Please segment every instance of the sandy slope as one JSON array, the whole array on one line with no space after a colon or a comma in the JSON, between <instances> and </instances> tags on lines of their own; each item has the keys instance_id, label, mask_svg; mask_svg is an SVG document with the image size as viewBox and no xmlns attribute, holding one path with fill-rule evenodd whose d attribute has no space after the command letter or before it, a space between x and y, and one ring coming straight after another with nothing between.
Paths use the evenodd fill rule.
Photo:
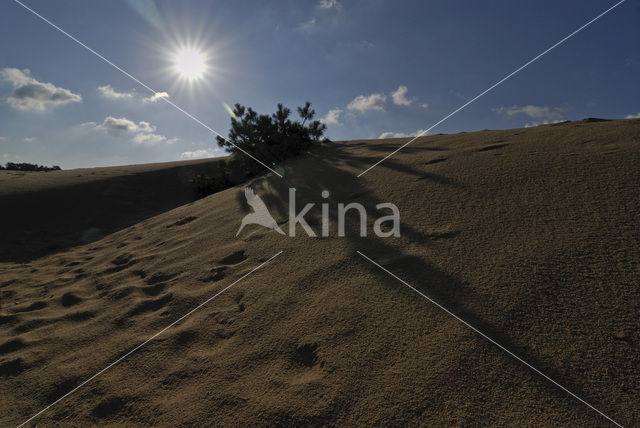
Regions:
<instances>
[{"instance_id":1,"label":"sandy slope","mask_svg":"<svg viewBox=\"0 0 640 428\"><path fill-rule=\"evenodd\" d=\"M354 176L406 140L353 141L335 144L283 165L285 180L270 175L250 183L286 229L287 188L296 187L299 201L322 202L321 190L329 190L332 210L338 202L361 201L369 209L369 223L373 223L376 203L394 202L402 213L402 238L336 238L334 222L330 238L308 238L300 227L295 239L255 226L248 226L237 239L234 235L247 209L240 186L144 220L92 243L21 263L0 263L1 322L0 341L0 425L16 425L277 252L284 253L191 316L42 415L37 421L43 425L125 424L130 425L357 425L538 425L605 426L608 422L356 254L363 252L456 313L625 426L640 424L639 284L640 270L640 120L603 122L577 122L523 129L425 137L357 180Z\"/></svg>"},{"instance_id":2,"label":"sandy slope","mask_svg":"<svg viewBox=\"0 0 640 428\"><path fill-rule=\"evenodd\" d=\"M115 231L194 200L192 179L195 174L215 175L219 158L211 159L110 167L53 171L44 173L12 171L0 171L0 205L10 208L3 211L2 241L0 245L0 261L25 261L81 243L93 241Z\"/></svg>"}]
</instances>

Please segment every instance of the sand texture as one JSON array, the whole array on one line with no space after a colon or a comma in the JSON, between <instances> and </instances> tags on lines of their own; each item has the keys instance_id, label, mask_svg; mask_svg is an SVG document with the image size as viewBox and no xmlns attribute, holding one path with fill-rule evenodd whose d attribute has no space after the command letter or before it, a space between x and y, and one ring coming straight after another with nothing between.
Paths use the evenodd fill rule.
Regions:
<instances>
[{"instance_id":1,"label":"sand texture","mask_svg":"<svg viewBox=\"0 0 640 428\"><path fill-rule=\"evenodd\" d=\"M14 427L281 250L278 257L32 421L39 426L125 425L130 426L355 426L608 426L609 422L357 254L361 251L626 427L640 425L640 120L595 121L587 120L530 128L422 137L359 179L355 176L408 139L347 141L328 144L283 164L284 180L271 174L193 202L184 168L210 165L214 160L175 164L0 175L1 236L0 251L0 425ZM320 233L320 203L360 202L368 209L368 237L359 237L352 217L345 238L338 238L334 212L329 238L309 238L300 227L295 238L252 224L234 236L248 209L243 190L248 184L260 195L283 230L288 231L288 189L295 186L299 203L316 202L308 223ZM371 232L380 202L393 202L401 210L401 238L378 238ZM93 227L101 235L85 235Z\"/></svg>"}]
</instances>

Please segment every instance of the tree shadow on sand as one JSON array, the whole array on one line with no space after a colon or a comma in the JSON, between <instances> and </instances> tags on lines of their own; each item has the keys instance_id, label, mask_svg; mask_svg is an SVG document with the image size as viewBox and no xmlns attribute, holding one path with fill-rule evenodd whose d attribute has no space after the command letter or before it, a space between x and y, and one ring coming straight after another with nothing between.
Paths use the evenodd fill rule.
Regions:
<instances>
[{"instance_id":1,"label":"tree shadow on sand","mask_svg":"<svg viewBox=\"0 0 640 428\"><path fill-rule=\"evenodd\" d=\"M432 247L435 240L455 237L460 231L426 232L401 221L401 238L378 238L373 234L370 220L368 227L368 237L355 236L359 224L357 213L353 212L346 216L346 231L353 231L344 238L353 252L353 257L359 259L368 271L376 275L384 286L394 290L407 287L356 253L360 251L512 352L580 396L589 396L582 384L573 382L552 366L552 362L540 359L533 350L513 337L500 326L490 322L466 302L479 302L483 299L466 283L428 261L425 256L417 256L404 253L401 248L408 243ZM348 165L362 171L379 160L379 156L355 156L343 148L350 144L335 144L328 148L321 148L311 152L309 160L303 161L303 168L296 172L285 164L285 178L269 177L259 177L248 184L264 199L280 225L288 226L288 188L296 188L296 213L307 203L315 203L314 211L319 212L320 203L327 202L335 210L337 203L361 202L367 209L371 220L371 213L379 214L374 208L377 204L394 201L380 200L369 190L362 186L363 181L343 166ZM429 180L440 185L463 192L468 192L464 185L452 178L428 171L431 161L423 165L424 169L418 169L396 161L391 158L378 167L401 172L415 177L419 180ZM313 217L310 213L305 217L320 239L320 216ZM538 377L541 383L547 382L510 356L505 355L505 359L529 372L532 378ZM370 148L377 152L397 148L397 145L377 144ZM442 148L430 148L412 147L410 152L417 153L424 151L447 151ZM330 197L325 200L320 195L323 190L330 190ZM495 348L499 352L504 352L479 336L480 340ZM299 226L297 233L307 234ZM332 223L332 235L337 227ZM557 394L564 396L563 392L557 389ZM359 143L362 148L369 145ZM386 211L378 215L388 215ZM423 298L415 294L416 299ZM426 305L433 305L425 300ZM244 204L240 193L240 201Z\"/></svg>"}]
</instances>

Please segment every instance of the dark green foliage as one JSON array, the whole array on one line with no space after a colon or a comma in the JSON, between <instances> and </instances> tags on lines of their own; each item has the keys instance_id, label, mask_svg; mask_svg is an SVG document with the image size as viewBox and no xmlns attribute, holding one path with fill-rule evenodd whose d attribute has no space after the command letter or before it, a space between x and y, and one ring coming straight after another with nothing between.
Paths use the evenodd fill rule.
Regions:
<instances>
[{"instance_id":1,"label":"dark green foliage","mask_svg":"<svg viewBox=\"0 0 640 428\"><path fill-rule=\"evenodd\" d=\"M207 174L199 173L194 174L190 180L193 185L193 188L196 198L200 199L222 190L226 189L232 186L232 183L229 174L229 168L227 163L225 160L221 160L218 165L218 169L213 176Z\"/></svg>"},{"instance_id":2,"label":"dark green foliage","mask_svg":"<svg viewBox=\"0 0 640 428\"><path fill-rule=\"evenodd\" d=\"M321 122L313 119L315 112L311 107L311 103L307 102L304 107L298 107L297 111L303 122L290 120L291 110L278 103L276 113L271 115L259 114L252 109L236 104L233 111L234 115L231 119L231 127L228 138L217 137L218 145L230 153L235 154L238 166L248 176L253 176L263 171L264 167L251 158L248 154L265 163L271 165L293 156L297 156L322 138L326 126Z\"/></svg>"},{"instance_id":3,"label":"dark green foliage","mask_svg":"<svg viewBox=\"0 0 640 428\"><path fill-rule=\"evenodd\" d=\"M230 187L247 178L265 172L265 168L246 153L271 166L288 158L299 155L308 149L322 138L326 126L321 122L313 119L315 112L311 107L311 103L307 102L303 107L298 107L297 111L302 121L294 121L290 120L291 110L278 103L276 113L269 115L260 115L252 109L236 103L228 139L217 137L218 145L233 155L229 161L221 160L215 174L195 173L190 180L196 197L201 198Z\"/></svg>"},{"instance_id":4,"label":"dark green foliage","mask_svg":"<svg viewBox=\"0 0 640 428\"><path fill-rule=\"evenodd\" d=\"M59 166L55 165L51 167L41 165L26 163L14 163L10 162L5 164L7 165L4 167L0 164L0 170L5 170L26 171L49 171L62 170Z\"/></svg>"},{"instance_id":5,"label":"dark green foliage","mask_svg":"<svg viewBox=\"0 0 640 428\"><path fill-rule=\"evenodd\" d=\"M194 174L190 180L193 185L193 190L195 195L197 199L203 198L209 195L214 193L219 190L215 179L205 174L199 174Z\"/></svg>"}]
</instances>

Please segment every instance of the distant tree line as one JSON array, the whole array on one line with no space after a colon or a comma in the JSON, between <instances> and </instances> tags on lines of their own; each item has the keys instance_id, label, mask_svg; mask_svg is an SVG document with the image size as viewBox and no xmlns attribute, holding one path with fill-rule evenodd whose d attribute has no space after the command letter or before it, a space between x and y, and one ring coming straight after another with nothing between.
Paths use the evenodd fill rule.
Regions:
<instances>
[{"instance_id":1,"label":"distant tree line","mask_svg":"<svg viewBox=\"0 0 640 428\"><path fill-rule=\"evenodd\" d=\"M8 162L4 166L0 165L0 170L26 171L52 171L61 170L61 167L56 165L49 167L47 166L28 163L18 163Z\"/></svg>"},{"instance_id":2,"label":"distant tree line","mask_svg":"<svg viewBox=\"0 0 640 428\"><path fill-rule=\"evenodd\" d=\"M309 101L302 107L298 107L297 111L301 120L292 120L290 109L278 103L276 112L270 115L264 114L259 114L254 110L235 103L231 120L231 128L227 139L217 136L218 145L233 156L228 162L222 161L219 165L217 176L213 177L201 174L196 175L192 179L196 196L200 198L235 185L231 177L236 177L243 181L266 171L264 166L254 160L251 156L270 166L289 158L298 156L322 140L329 141L323 138L326 127L320 120L313 120L315 113Z\"/></svg>"}]
</instances>

